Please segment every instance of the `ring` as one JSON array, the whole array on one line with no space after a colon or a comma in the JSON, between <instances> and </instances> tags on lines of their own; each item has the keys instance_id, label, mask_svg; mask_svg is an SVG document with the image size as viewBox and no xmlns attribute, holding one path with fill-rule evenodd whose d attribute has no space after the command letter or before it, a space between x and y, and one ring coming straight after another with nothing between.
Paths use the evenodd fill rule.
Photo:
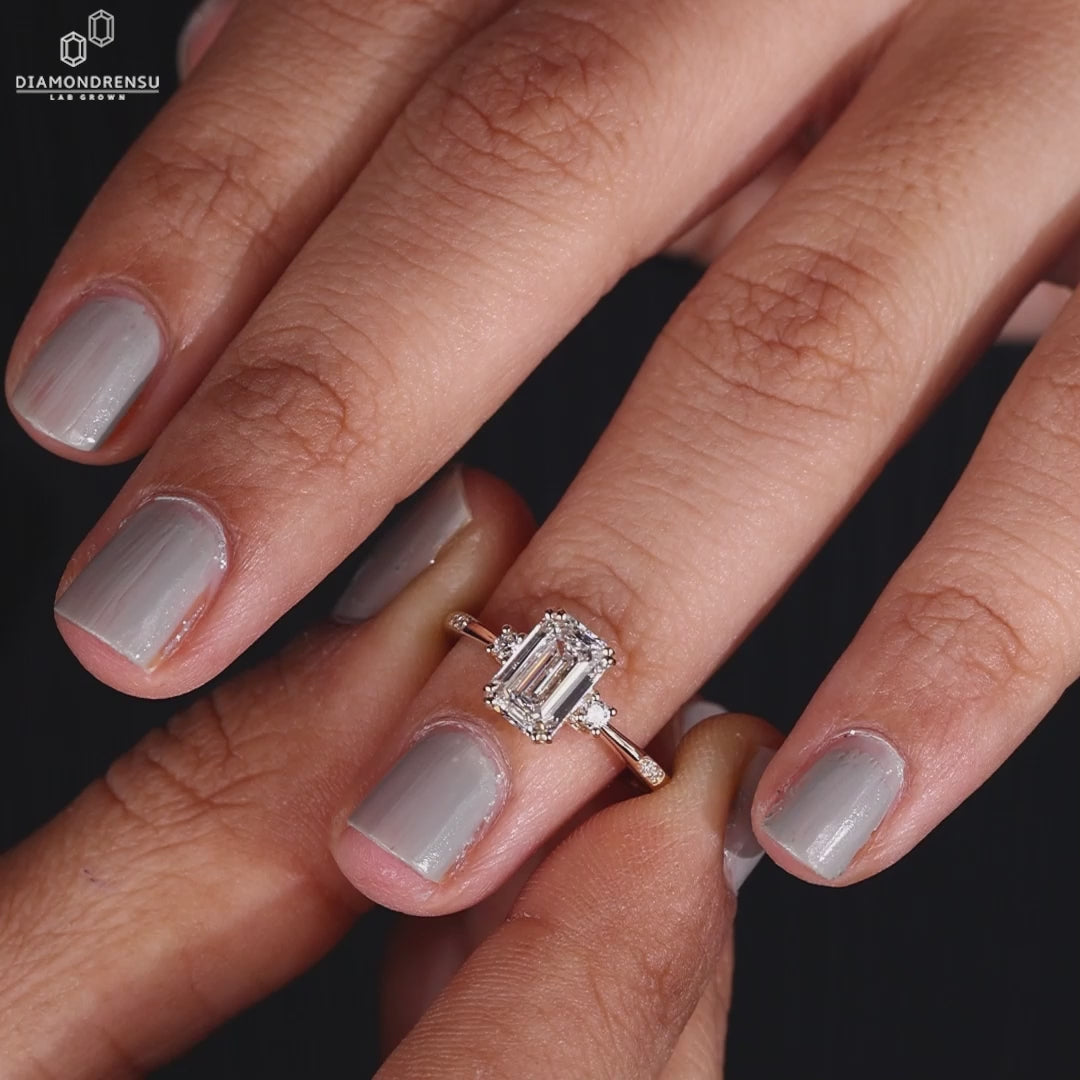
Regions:
<instances>
[{"instance_id":1,"label":"ring","mask_svg":"<svg viewBox=\"0 0 1080 1080\"><path fill-rule=\"evenodd\" d=\"M484 702L536 743L548 743L564 724L604 739L620 755L628 767L652 790L669 781L666 772L656 761L609 722L616 712L594 690L603 673L616 662L613 650L575 618L561 610L548 610L532 630L523 635L507 625L496 635L467 613L456 610L445 619L449 630L481 643L502 665L484 689Z\"/></svg>"}]
</instances>

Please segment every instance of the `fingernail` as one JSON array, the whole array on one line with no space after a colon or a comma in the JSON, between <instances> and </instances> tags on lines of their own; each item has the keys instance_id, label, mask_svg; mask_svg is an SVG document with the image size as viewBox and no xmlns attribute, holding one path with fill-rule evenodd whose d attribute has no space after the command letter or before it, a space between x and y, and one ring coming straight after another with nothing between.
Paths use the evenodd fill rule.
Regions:
<instances>
[{"instance_id":1,"label":"fingernail","mask_svg":"<svg viewBox=\"0 0 1080 1080\"><path fill-rule=\"evenodd\" d=\"M752 871L760 861L764 853L754 834L751 823L751 810L757 786L768 764L776 752L771 748L762 746L757 748L745 767L730 810L724 838L724 871L731 890L737 893Z\"/></svg>"},{"instance_id":2,"label":"fingernail","mask_svg":"<svg viewBox=\"0 0 1080 1080\"><path fill-rule=\"evenodd\" d=\"M493 818L499 804L504 771L480 739L454 726L439 726L412 747L350 815L348 824L429 881L440 882Z\"/></svg>"},{"instance_id":3,"label":"fingernail","mask_svg":"<svg viewBox=\"0 0 1080 1080\"><path fill-rule=\"evenodd\" d=\"M881 736L867 732L848 732L825 753L782 795L778 805L764 820L764 831L788 852L823 878L832 880L844 872L884 818L899 793L903 782L904 762L894 747Z\"/></svg>"},{"instance_id":4,"label":"fingernail","mask_svg":"<svg viewBox=\"0 0 1080 1080\"><path fill-rule=\"evenodd\" d=\"M213 43L236 6L236 0L203 0L190 13L181 30L177 40L176 62L178 76L182 82L202 58Z\"/></svg>"},{"instance_id":5,"label":"fingernail","mask_svg":"<svg viewBox=\"0 0 1080 1080\"><path fill-rule=\"evenodd\" d=\"M342 622L360 622L377 614L434 562L439 553L452 538L471 521L472 515L467 500L462 467L454 466L435 479L429 489L399 523L383 536L359 567L334 609L333 616Z\"/></svg>"},{"instance_id":6,"label":"fingernail","mask_svg":"<svg viewBox=\"0 0 1080 1080\"><path fill-rule=\"evenodd\" d=\"M685 703L675 716L672 723L674 737L676 744L693 728L709 717L728 712L726 708L713 702L700 698L695 698Z\"/></svg>"},{"instance_id":7,"label":"fingernail","mask_svg":"<svg viewBox=\"0 0 1080 1080\"><path fill-rule=\"evenodd\" d=\"M85 630L140 667L150 669L173 649L206 607L225 573L227 558L225 534L217 519L192 499L160 495L137 509L64 591L55 605L56 613Z\"/></svg>"},{"instance_id":8,"label":"fingernail","mask_svg":"<svg viewBox=\"0 0 1080 1080\"><path fill-rule=\"evenodd\" d=\"M31 426L63 444L82 451L99 447L134 401L161 357L164 341L156 318L140 303L127 297L111 296L87 300L58 326L35 354L12 395L12 406Z\"/></svg>"}]
</instances>

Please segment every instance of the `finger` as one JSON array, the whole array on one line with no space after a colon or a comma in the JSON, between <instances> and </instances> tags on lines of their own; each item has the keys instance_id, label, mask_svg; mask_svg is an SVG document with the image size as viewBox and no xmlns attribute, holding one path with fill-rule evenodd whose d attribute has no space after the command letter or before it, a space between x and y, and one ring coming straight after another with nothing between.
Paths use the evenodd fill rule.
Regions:
<instances>
[{"instance_id":1,"label":"finger","mask_svg":"<svg viewBox=\"0 0 1080 1080\"><path fill-rule=\"evenodd\" d=\"M208 48L207 33L218 31L213 49L118 165L67 242L14 341L7 377L7 394L15 415L33 438L60 455L99 462L116 461L144 450L201 379L315 227L338 199L430 67L498 10L504 0L431 0L430 4L374 0L344 6L320 0L244 0L231 15L216 4L195 21L181 49Z\"/></svg>"},{"instance_id":2,"label":"finger","mask_svg":"<svg viewBox=\"0 0 1080 1080\"><path fill-rule=\"evenodd\" d=\"M483 474L469 473L465 484L472 518L426 559L414 563L415 578L407 584L398 574L396 596L361 625L326 625L315 629L269 664L220 687L122 758L63 814L0 860L0 1061L26 1064L34 1075L80 1078L142 1073L309 966L337 940L366 903L345 885L326 851L325 833L356 761L383 737L446 649L439 625L448 604L484 597L530 531L527 513L512 492Z\"/></svg>"},{"instance_id":3,"label":"finger","mask_svg":"<svg viewBox=\"0 0 1080 1080\"><path fill-rule=\"evenodd\" d=\"M213 549L191 564L201 603L178 622L127 605L126 628L149 616L156 633L140 650L100 625L94 610L70 593L59 600L63 633L84 664L102 679L129 692L157 696L182 692L212 676L339 561L386 512L474 431L525 374L628 265L665 242L722 177L732 184L791 122L792 102L865 45L898 0L856 5L830 0L831 20L819 20L820 4L799 0L801 19L828 24L830 37L810 51L799 18L779 19L766 36L758 27L760 2L678 6L659 34L652 3L601 0L586 20L572 0L530 0L515 7L451 56L409 105L353 188L324 223L176 421L161 436L71 564L65 587L138 507L158 492L184 493L217 519L228 540L228 567ZM672 122L688 101L694 116L726 114L722 132ZM766 52L771 59L759 79L732 81L731 74ZM663 164L677 151L682 167L674 174Z\"/></svg>"},{"instance_id":4,"label":"finger","mask_svg":"<svg viewBox=\"0 0 1080 1080\"><path fill-rule=\"evenodd\" d=\"M722 944L715 971L707 978L700 998L678 1040L662 1075L664 1080L723 1080L728 1020L732 1000L731 992L734 963L734 936L729 933Z\"/></svg>"},{"instance_id":5,"label":"finger","mask_svg":"<svg viewBox=\"0 0 1080 1080\"><path fill-rule=\"evenodd\" d=\"M1016 301L1038 277L1080 209L1066 159L1080 150L1067 139L1048 150L1031 125L1054 125L1060 106L1055 77L1072 78L1056 49L1036 64L1049 80L1042 94L998 74L984 51L990 38L968 33L977 14L953 5L929 8L902 28L850 105L794 175L706 274L669 323L594 453L492 599L483 622L528 631L546 608L566 608L614 649L619 662L604 678L600 694L620 711L628 736L644 743L762 615L885 462L970 361L974 346L993 339L1003 298ZM390 906L431 913L474 903L611 774L610 756L573 732L541 751L504 724L500 735L511 772L501 812L464 838L468 859L441 867L434 890L409 869L431 877L419 837L397 877L390 877L375 823L359 812L367 831L344 828L337 842L337 860L360 890ZM491 657L463 642L427 685L403 724L399 746L385 748L384 770L440 715L484 715L482 689L491 677ZM995 123L956 129L951 118L985 108ZM978 20L1008 19L1005 9L979 7ZM963 194L956 194L955 179L957 154L963 160ZM1031 160L1061 154L1030 178ZM366 770L356 785L360 797L377 778ZM1018 209L1010 192L1023 183L1027 195Z\"/></svg>"},{"instance_id":6,"label":"finger","mask_svg":"<svg viewBox=\"0 0 1080 1080\"><path fill-rule=\"evenodd\" d=\"M206 54L238 6L239 0L201 0L188 17L177 39L176 61L178 77L183 82Z\"/></svg>"},{"instance_id":7,"label":"finger","mask_svg":"<svg viewBox=\"0 0 1080 1080\"><path fill-rule=\"evenodd\" d=\"M734 911L733 895L723 881L724 828L740 774L757 747L775 743L773 730L754 718L728 716L701 725L687 737L677 757L672 784L658 791L611 807L592 818L536 870L508 919L470 958L436 1003L382 1067L384 1080L481 1073L497 1077L568 1076L642 1077L659 1075L720 959Z\"/></svg>"},{"instance_id":8,"label":"finger","mask_svg":"<svg viewBox=\"0 0 1080 1080\"><path fill-rule=\"evenodd\" d=\"M772 163L757 177L716 210L675 241L667 250L672 255L689 258L707 265L716 259L727 249L738 234L768 202L791 174L801 158L800 154L791 149ZM1000 332L999 340L1006 343L1022 343L1036 341L1062 310L1076 284L1075 276L1064 285L1054 283L1058 276L1051 274L1048 280L1040 283L1023 299Z\"/></svg>"},{"instance_id":9,"label":"finger","mask_svg":"<svg viewBox=\"0 0 1080 1080\"><path fill-rule=\"evenodd\" d=\"M474 950L496 930L507 917L526 881L547 851L535 854L499 889L472 908L449 915L430 918L402 916L397 921L386 944L380 998L380 1034L384 1054L389 1054L414 1026L452 979Z\"/></svg>"},{"instance_id":10,"label":"finger","mask_svg":"<svg viewBox=\"0 0 1080 1080\"><path fill-rule=\"evenodd\" d=\"M456 975L473 951L497 930L512 909L524 884L548 852L547 848L535 854L504 886L473 908L450 915L431 918L400 916L387 944L384 962L385 971L380 996L380 1027L384 1052L387 1056L400 1043ZM732 938L724 939L715 973L706 979L702 994L677 1042L663 1074L665 1080L707 1080L722 1077L733 962Z\"/></svg>"},{"instance_id":11,"label":"finger","mask_svg":"<svg viewBox=\"0 0 1080 1080\"><path fill-rule=\"evenodd\" d=\"M758 831L774 860L801 877L844 884L864 878L897 861L990 775L1045 714L1080 671L1080 493L1080 452L1075 435L1080 417L1080 306L1075 297L1023 367L1001 402L966 471L925 536L891 580L854 639L819 690L765 777L757 797Z\"/></svg>"},{"instance_id":12,"label":"finger","mask_svg":"<svg viewBox=\"0 0 1080 1080\"><path fill-rule=\"evenodd\" d=\"M384 1052L389 1053L420 1018L472 952L506 918L522 888L537 866L554 848L596 812L628 796L629 786L611 783L580 809L547 842L530 857L500 888L473 907L442 917L406 917L398 920L385 952L383 988L380 999ZM671 762L678 743L690 729L710 717L725 712L722 707L697 698L682 708L648 749L657 760ZM736 892L756 862L743 859L737 851L725 851L729 881ZM741 818L748 820L748 797L752 790L740 788ZM761 768L747 769L744 774L753 785Z\"/></svg>"}]
</instances>

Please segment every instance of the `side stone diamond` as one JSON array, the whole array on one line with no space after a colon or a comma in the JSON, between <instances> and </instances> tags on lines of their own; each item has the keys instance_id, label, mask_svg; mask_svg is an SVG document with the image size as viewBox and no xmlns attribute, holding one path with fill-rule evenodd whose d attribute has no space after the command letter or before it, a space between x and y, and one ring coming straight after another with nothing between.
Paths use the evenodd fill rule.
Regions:
<instances>
[{"instance_id":1,"label":"side stone diamond","mask_svg":"<svg viewBox=\"0 0 1080 1080\"><path fill-rule=\"evenodd\" d=\"M653 787L657 787L665 780L666 776L665 772L654 759L648 756L643 756L638 764L641 776L647 783Z\"/></svg>"},{"instance_id":2,"label":"side stone diamond","mask_svg":"<svg viewBox=\"0 0 1080 1080\"><path fill-rule=\"evenodd\" d=\"M509 626L504 626L488 650L498 659L504 662L510 658L523 640L523 635L516 632Z\"/></svg>"},{"instance_id":3,"label":"side stone diamond","mask_svg":"<svg viewBox=\"0 0 1080 1080\"><path fill-rule=\"evenodd\" d=\"M592 734L597 734L606 726L616 711L604 702L596 695L592 693L570 718L570 722L577 728Z\"/></svg>"}]
</instances>

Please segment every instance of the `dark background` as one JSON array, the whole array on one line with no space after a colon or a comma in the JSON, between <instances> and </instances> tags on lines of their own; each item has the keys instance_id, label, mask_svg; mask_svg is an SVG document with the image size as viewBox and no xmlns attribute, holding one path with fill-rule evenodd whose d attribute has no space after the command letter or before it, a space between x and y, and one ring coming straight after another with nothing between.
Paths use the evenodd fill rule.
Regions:
<instances>
[{"instance_id":1,"label":"dark background","mask_svg":"<svg viewBox=\"0 0 1080 1080\"><path fill-rule=\"evenodd\" d=\"M899 865L854 888L833 891L804 884L763 863L741 897L728 1077L1034 1077L1076 1075L1076 847L1077 694L1074 687L1002 770ZM0 845L9 846L54 814L139 735L168 718L176 703L129 699L87 676L63 645L50 615L54 586L69 554L124 480L130 466L90 469L54 458L25 438L5 410L0 420L6 581L0 636L4 740L0 747ZM891 465L786 596L715 677L707 692L730 707L760 713L787 730L861 621L880 588L926 527L960 472L999 395L1024 357L1021 349L993 350ZM13 95L14 73L46 70L58 36L86 20L87 3L5 4L5 87L12 109L5 135L2 334L10 342L48 267L98 185L159 104L153 97L121 103L55 102ZM467 447L462 457L516 484L541 517L550 510L611 413L658 329L698 275L689 265L657 259L629 275ZM372 1017L380 942L390 916L382 912L359 925L332 955L294 984L234 1021L160 1075L168 1078L369 1074L376 1065ZM118 23L112 69L162 73L165 96L174 84L172 52L187 4L109 3ZM275 649L309 621L326 614L348 571L345 566L277 624L238 666ZM521 427L549 408L565 417L565 437L541 463L520 442ZM559 393L561 378L572 377L579 391Z\"/></svg>"}]
</instances>

